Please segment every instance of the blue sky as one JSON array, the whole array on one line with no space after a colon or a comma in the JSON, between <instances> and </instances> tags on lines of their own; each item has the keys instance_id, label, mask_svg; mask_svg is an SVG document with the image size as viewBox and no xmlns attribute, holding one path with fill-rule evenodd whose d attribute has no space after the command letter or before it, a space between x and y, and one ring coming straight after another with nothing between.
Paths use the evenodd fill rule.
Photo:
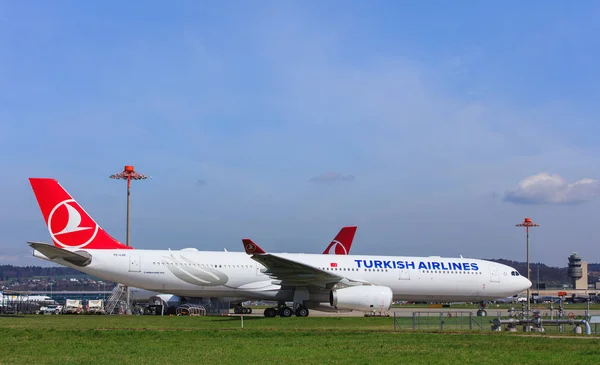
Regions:
<instances>
[{"instance_id":1,"label":"blue sky","mask_svg":"<svg viewBox=\"0 0 600 365\"><path fill-rule=\"evenodd\" d=\"M125 185L107 177L129 163L153 179L132 184L132 245L141 248L184 248L241 251L241 237L251 237L267 250L283 252L320 252L343 225L359 225L352 250L354 254L466 256L525 260L524 232L513 226L528 216L541 225L531 235L531 261L564 266L573 250L590 262L600 262L597 219L600 169L596 114L600 76L597 66L600 5L590 0L573 3L462 1L459 6L439 1L229 1L117 2L27 1L0 3L0 165L5 176L0 183L0 263L44 264L31 257L26 240L50 240L27 177L56 177L108 232L125 240Z\"/></svg>"}]
</instances>

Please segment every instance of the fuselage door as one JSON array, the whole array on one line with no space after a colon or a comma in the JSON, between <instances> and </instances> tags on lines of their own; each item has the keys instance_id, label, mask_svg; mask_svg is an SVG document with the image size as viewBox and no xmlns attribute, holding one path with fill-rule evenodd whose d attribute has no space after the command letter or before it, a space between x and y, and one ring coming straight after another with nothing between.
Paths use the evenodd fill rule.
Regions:
<instances>
[{"instance_id":1,"label":"fuselage door","mask_svg":"<svg viewBox=\"0 0 600 365\"><path fill-rule=\"evenodd\" d=\"M410 280L410 273L409 269L399 269L399 279L402 280Z\"/></svg>"},{"instance_id":2,"label":"fuselage door","mask_svg":"<svg viewBox=\"0 0 600 365\"><path fill-rule=\"evenodd\" d=\"M498 272L496 267L490 267L490 281L493 282L497 282L501 281L499 279Z\"/></svg>"},{"instance_id":3,"label":"fuselage door","mask_svg":"<svg viewBox=\"0 0 600 365\"><path fill-rule=\"evenodd\" d=\"M140 272L140 255L130 255L129 258L129 272Z\"/></svg>"}]
</instances>

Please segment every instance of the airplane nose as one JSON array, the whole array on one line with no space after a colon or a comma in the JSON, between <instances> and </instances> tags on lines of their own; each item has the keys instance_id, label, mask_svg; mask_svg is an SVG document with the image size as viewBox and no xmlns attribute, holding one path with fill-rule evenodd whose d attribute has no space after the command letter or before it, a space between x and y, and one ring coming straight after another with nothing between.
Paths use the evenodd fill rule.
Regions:
<instances>
[{"instance_id":1,"label":"airplane nose","mask_svg":"<svg viewBox=\"0 0 600 365\"><path fill-rule=\"evenodd\" d=\"M527 290L527 289L531 288L532 284L532 282L528 279L525 277L520 277L522 278L523 286L523 290Z\"/></svg>"}]
</instances>

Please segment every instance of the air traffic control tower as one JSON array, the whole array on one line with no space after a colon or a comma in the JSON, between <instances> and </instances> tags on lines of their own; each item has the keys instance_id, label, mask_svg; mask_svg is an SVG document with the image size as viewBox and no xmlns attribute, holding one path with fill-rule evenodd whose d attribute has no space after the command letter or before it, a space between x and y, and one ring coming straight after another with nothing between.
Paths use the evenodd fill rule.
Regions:
<instances>
[{"instance_id":1,"label":"air traffic control tower","mask_svg":"<svg viewBox=\"0 0 600 365\"><path fill-rule=\"evenodd\" d=\"M583 262L580 256L577 255L577 253L573 253L573 254L569 256L568 275L572 283L573 289L578 290L586 290L588 287L588 267L587 262Z\"/></svg>"}]
</instances>

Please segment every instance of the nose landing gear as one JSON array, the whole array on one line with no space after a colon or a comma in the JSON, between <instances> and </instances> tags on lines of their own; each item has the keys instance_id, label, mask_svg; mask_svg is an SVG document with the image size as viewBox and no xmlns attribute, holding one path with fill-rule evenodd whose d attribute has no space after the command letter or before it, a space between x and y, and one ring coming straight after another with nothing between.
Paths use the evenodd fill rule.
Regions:
<instances>
[{"instance_id":1,"label":"nose landing gear","mask_svg":"<svg viewBox=\"0 0 600 365\"><path fill-rule=\"evenodd\" d=\"M487 311L485 310L486 306L486 302L485 301L481 301L480 303L480 307L477 312L477 316L487 316Z\"/></svg>"}]
</instances>

